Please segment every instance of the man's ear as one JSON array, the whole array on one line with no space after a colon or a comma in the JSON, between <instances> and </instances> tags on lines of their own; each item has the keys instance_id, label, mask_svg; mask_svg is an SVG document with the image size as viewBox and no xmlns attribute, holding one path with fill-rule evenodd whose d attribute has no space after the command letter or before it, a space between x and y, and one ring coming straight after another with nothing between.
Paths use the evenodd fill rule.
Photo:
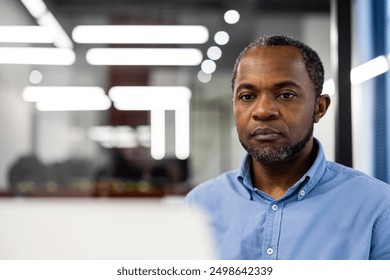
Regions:
<instances>
[{"instance_id":1,"label":"man's ear","mask_svg":"<svg viewBox=\"0 0 390 280\"><path fill-rule=\"evenodd\" d=\"M324 116L328 109L331 101L330 96L326 94L323 94L318 97L317 96L315 107L315 114L314 119L315 123L318 123L320 119Z\"/></svg>"}]
</instances>

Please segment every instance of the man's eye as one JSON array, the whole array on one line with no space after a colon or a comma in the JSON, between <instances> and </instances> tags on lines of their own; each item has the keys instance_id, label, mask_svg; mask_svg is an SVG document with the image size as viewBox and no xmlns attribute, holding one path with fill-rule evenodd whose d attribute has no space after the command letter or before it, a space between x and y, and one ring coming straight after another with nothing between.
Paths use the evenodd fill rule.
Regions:
<instances>
[{"instance_id":1,"label":"man's eye","mask_svg":"<svg viewBox=\"0 0 390 280\"><path fill-rule=\"evenodd\" d=\"M281 97L279 98L286 99L290 99L294 97L295 95L296 97L296 94L289 92L284 92L279 95Z\"/></svg>"},{"instance_id":2,"label":"man's eye","mask_svg":"<svg viewBox=\"0 0 390 280\"><path fill-rule=\"evenodd\" d=\"M240 99L245 100L249 100L254 98L252 94L242 94L240 97Z\"/></svg>"}]
</instances>

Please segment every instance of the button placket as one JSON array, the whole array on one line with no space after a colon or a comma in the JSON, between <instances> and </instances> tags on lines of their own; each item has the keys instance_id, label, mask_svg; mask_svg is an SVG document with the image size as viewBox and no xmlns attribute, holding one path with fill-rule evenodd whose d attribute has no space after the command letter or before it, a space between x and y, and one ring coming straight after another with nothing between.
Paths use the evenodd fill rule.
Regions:
<instances>
[{"instance_id":1,"label":"button placket","mask_svg":"<svg viewBox=\"0 0 390 280\"><path fill-rule=\"evenodd\" d=\"M284 205L284 202L279 200L275 200L270 202L268 206L268 210L266 216L266 220L264 226L264 237L263 241L262 252L264 259L272 260L277 259L280 233L281 227L282 217L282 213Z\"/></svg>"}]
</instances>

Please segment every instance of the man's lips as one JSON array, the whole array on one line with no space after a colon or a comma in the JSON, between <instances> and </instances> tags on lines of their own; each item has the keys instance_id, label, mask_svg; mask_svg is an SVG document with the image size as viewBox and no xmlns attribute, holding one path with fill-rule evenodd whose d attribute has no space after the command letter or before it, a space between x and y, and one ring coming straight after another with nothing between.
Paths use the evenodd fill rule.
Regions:
<instances>
[{"instance_id":1,"label":"man's lips","mask_svg":"<svg viewBox=\"0 0 390 280\"><path fill-rule=\"evenodd\" d=\"M281 135L282 134L278 131L273 129L267 128L256 128L251 134L252 137L257 140L273 140L280 137Z\"/></svg>"}]
</instances>

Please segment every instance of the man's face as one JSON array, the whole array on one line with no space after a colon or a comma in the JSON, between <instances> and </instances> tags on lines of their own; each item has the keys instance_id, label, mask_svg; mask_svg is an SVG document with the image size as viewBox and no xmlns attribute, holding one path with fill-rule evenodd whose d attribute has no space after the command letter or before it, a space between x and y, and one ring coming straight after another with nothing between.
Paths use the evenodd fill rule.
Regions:
<instances>
[{"instance_id":1,"label":"man's face","mask_svg":"<svg viewBox=\"0 0 390 280\"><path fill-rule=\"evenodd\" d=\"M261 162L278 162L285 161L300 155L302 151L309 152L310 147L306 144L312 139L315 105L316 100L313 82L309 78L301 54L296 48L289 46L262 46L250 50L244 55L238 67L233 96L233 106L238 136L245 149L257 160Z\"/></svg>"}]
</instances>

